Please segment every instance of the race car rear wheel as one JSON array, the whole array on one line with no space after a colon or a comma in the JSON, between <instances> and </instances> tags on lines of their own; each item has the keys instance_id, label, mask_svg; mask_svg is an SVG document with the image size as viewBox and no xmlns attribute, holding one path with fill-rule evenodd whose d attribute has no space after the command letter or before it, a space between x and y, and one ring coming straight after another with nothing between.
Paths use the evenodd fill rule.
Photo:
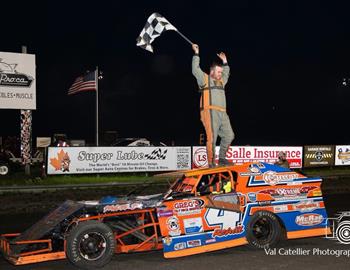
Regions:
<instances>
[{"instance_id":1,"label":"race car rear wheel","mask_svg":"<svg viewBox=\"0 0 350 270\"><path fill-rule=\"evenodd\" d=\"M252 247L257 248L268 248L276 245L283 237L283 230L279 221L278 217L272 213L267 211L257 211L251 218L248 224L247 232L246 236L249 243Z\"/></svg>"},{"instance_id":2,"label":"race car rear wheel","mask_svg":"<svg viewBox=\"0 0 350 270\"><path fill-rule=\"evenodd\" d=\"M67 238L66 254L69 261L78 267L86 269L93 269L102 267L110 261L115 251L116 243L113 232L106 224L96 221L87 221L79 224L74 228L72 230Z\"/></svg>"}]
</instances>

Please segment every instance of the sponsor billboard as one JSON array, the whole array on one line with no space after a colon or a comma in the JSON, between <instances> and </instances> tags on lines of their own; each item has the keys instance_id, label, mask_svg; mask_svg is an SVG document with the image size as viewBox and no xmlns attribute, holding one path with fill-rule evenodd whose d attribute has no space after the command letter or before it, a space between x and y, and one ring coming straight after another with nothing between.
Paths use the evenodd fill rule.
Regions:
<instances>
[{"instance_id":1,"label":"sponsor billboard","mask_svg":"<svg viewBox=\"0 0 350 270\"><path fill-rule=\"evenodd\" d=\"M73 174L96 173L134 172L168 171L173 170L187 170L191 168L191 147L49 147L48 153L47 166L48 174Z\"/></svg>"},{"instance_id":2,"label":"sponsor billboard","mask_svg":"<svg viewBox=\"0 0 350 270\"><path fill-rule=\"evenodd\" d=\"M238 164L242 164L246 162L261 161L259 162L273 163L277 161L279 152L282 151L286 152L288 161L290 165L290 168L301 168L302 166L303 150L302 146L231 146L227 152L226 159L233 163ZM193 168L199 168L208 166L206 147L204 146L194 146L193 149L193 165L192 163ZM216 147L215 151L216 153L216 162L218 162L219 147Z\"/></svg>"},{"instance_id":3,"label":"sponsor billboard","mask_svg":"<svg viewBox=\"0 0 350 270\"><path fill-rule=\"evenodd\" d=\"M25 109L36 110L36 84L35 80L36 76L35 69L35 55L28 54L0 52L0 108L5 109Z\"/></svg>"},{"instance_id":4,"label":"sponsor billboard","mask_svg":"<svg viewBox=\"0 0 350 270\"><path fill-rule=\"evenodd\" d=\"M335 165L350 165L350 145L336 145L335 150Z\"/></svg>"},{"instance_id":5,"label":"sponsor billboard","mask_svg":"<svg viewBox=\"0 0 350 270\"><path fill-rule=\"evenodd\" d=\"M330 145L310 145L308 146L304 146L304 167L316 167L329 166L333 166L334 164L334 146Z\"/></svg>"},{"instance_id":6,"label":"sponsor billboard","mask_svg":"<svg viewBox=\"0 0 350 270\"><path fill-rule=\"evenodd\" d=\"M47 147L51 145L51 138L49 137L37 137L36 140L36 147L38 148L43 147Z\"/></svg>"}]
</instances>

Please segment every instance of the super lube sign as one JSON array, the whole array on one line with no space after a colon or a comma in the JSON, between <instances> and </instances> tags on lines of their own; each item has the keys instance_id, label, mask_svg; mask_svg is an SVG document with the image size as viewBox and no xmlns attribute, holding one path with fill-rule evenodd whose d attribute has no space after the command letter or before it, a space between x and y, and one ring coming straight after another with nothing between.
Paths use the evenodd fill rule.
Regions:
<instances>
[{"instance_id":1,"label":"super lube sign","mask_svg":"<svg viewBox=\"0 0 350 270\"><path fill-rule=\"evenodd\" d=\"M48 151L48 174L74 174L97 173L133 172L163 171L178 170L185 170L191 168L191 147L50 147Z\"/></svg>"}]
</instances>

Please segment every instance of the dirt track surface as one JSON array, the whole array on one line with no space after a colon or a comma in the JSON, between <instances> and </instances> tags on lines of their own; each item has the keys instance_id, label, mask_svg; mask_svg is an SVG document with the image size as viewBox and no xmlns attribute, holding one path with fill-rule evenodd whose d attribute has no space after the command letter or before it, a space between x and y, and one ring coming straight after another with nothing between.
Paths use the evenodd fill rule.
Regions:
<instances>
[{"instance_id":1,"label":"dirt track surface","mask_svg":"<svg viewBox=\"0 0 350 270\"><path fill-rule=\"evenodd\" d=\"M263 250L254 250L246 246L237 247L219 251L173 259L164 259L161 251L142 253L115 255L110 263L101 270L112 270L167 269L213 270L224 269L257 269L261 270L268 269L349 269L350 257L343 255L337 256L335 252L342 249L350 255L350 245L339 244L337 241L320 237L284 241L275 249L276 255L269 255ZM6 203L15 203L19 206L24 207L20 212L15 211L0 213L0 233L21 232L46 214L47 209L65 199L97 199L103 196L113 194L113 190L99 190L81 191L73 190L56 194L44 193L40 195L21 194L6 195ZM350 211L350 192L339 186L334 187L336 182L324 184L324 199L329 217L334 217L338 211ZM0 270L58 270L62 269L73 270L78 269L66 260L54 261L22 266L12 266L0 256ZM161 190L149 190L150 194ZM40 208L32 208L37 204ZM24 209L30 209L27 213ZM309 255L297 255L303 253ZM7 206L1 205L2 209Z\"/></svg>"},{"instance_id":2,"label":"dirt track surface","mask_svg":"<svg viewBox=\"0 0 350 270\"><path fill-rule=\"evenodd\" d=\"M208 253L173 259L164 259L161 251L150 252L146 253L115 255L110 263L100 270L141 270L151 270L156 269L163 270L179 270L194 269L209 270L218 269L222 270L243 269L257 269L261 270L282 269L348 269L350 260L350 257L344 256L326 255L327 250L348 250L350 253L350 247L338 244L332 240L321 238L309 238L305 239L291 240L282 243L276 250L277 255L267 255L264 250L253 250L246 246L239 247ZM66 260L55 261L23 266L13 266L9 264L4 260L0 260L0 270L58 270L62 269L69 270L76 270L79 269L72 265ZM293 253L304 251L304 253L310 252L310 256L302 255L289 255L288 252Z\"/></svg>"}]
</instances>

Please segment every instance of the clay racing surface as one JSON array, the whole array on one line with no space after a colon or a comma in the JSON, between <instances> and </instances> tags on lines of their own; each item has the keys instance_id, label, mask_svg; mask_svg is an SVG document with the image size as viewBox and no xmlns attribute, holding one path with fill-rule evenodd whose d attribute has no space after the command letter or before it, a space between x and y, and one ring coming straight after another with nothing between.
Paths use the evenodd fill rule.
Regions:
<instances>
[{"instance_id":1,"label":"clay racing surface","mask_svg":"<svg viewBox=\"0 0 350 270\"><path fill-rule=\"evenodd\" d=\"M203 270L224 269L280 269L328 269L332 268L347 269L350 261L350 245L341 244L336 240L328 239L321 237L283 241L276 247L269 250L254 250L248 246L244 246L175 259L164 259L161 251L115 255L112 260L103 270L132 269L185 269L199 269ZM50 210L66 199L81 200L95 200L107 195L116 194L125 194L129 191L125 188L115 188L117 189L79 190L69 190L53 192L44 192L37 194L30 193L20 194L1 194L0 233L20 232L27 228L43 216ZM329 217L334 217L338 211L350 211L349 191L350 179L348 179L349 185L347 182L325 181L323 185L324 199ZM68 260L62 260L22 266L13 266L0 257L0 270L7 270L41 270L76 269ZM166 190L167 186L158 186L141 192L140 195L152 194Z\"/></svg>"}]
</instances>

